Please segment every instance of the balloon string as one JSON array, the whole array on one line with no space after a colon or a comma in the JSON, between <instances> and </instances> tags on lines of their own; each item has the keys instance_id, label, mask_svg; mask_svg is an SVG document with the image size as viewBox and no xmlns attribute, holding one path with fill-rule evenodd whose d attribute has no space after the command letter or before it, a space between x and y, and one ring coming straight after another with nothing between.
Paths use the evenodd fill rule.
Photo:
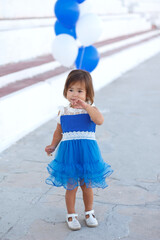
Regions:
<instances>
[{"instance_id":1,"label":"balloon string","mask_svg":"<svg viewBox=\"0 0 160 240\"><path fill-rule=\"evenodd\" d=\"M81 69L84 55L85 48L83 46L82 48L82 52L79 65L79 69Z\"/></svg>"}]
</instances>

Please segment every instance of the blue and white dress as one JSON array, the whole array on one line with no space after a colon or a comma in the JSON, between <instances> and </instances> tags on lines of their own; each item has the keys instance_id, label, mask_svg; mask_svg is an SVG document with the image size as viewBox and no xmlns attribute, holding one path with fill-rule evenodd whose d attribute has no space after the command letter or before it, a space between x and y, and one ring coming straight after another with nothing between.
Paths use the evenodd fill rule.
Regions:
<instances>
[{"instance_id":1,"label":"blue and white dress","mask_svg":"<svg viewBox=\"0 0 160 240\"><path fill-rule=\"evenodd\" d=\"M108 186L105 180L105 178L112 174L113 171L110 166L103 160L95 137L95 133L96 125L91 119L88 113L83 109L78 109L72 108L69 106L63 108L60 112L59 118L62 129L63 135L62 139L55 154L55 159L49 163L47 169L50 175L46 180L46 183L52 185L59 187L63 186L66 189L71 190L78 186L82 186L85 182L86 186L92 188L96 187L100 188L104 188Z\"/></svg>"}]
</instances>

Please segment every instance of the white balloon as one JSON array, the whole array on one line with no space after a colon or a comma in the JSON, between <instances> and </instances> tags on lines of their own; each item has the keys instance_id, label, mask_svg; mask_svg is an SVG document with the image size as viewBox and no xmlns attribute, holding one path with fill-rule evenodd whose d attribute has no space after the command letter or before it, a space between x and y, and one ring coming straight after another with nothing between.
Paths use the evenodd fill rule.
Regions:
<instances>
[{"instance_id":1,"label":"white balloon","mask_svg":"<svg viewBox=\"0 0 160 240\"><path fill-rule=\"evenodd\" d=\"M90 0L87 0L85 1L80 4L79 5L80 13L80 17L81 17L86 14L91 13L93 13L93 5Z\"/></svg>"},{"instance_id":2,"label":"white balloon","mask_svg":"<svg viewBox=\"0 0 160 240\"><path fill-rule=\"evenodd\" d=\"M87 46L91 45L95 42L97 41L100 36L102 32L102 22L99 17L96 14L92 13L88 13L90 14L86 14L79 18L79 19L76 25L76 31L77 37L83 46Z\"/></svg>"},{"instance_id":3,"label":"white balloon","mask_svg":"<svg viewBox=\"0 0 160 240\"><path fill-rule=\"evenodd\" d=\"M71 36L67 34L61 34L57 36L56 36L53 42L52 49L52 53L54 58L64 66L68 67L72 66L76 59L78 54L78 47L75 39Z\"/></svg>"}]
</instances>

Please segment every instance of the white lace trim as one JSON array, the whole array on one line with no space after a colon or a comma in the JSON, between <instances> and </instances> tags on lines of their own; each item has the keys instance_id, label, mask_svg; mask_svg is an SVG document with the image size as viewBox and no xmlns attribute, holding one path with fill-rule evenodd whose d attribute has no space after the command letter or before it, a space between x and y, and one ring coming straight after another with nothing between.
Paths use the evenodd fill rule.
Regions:
<instances>
[{"instance_id":1,"label":"white lace trim","mask_svg":"<svg viewBox=\"0 0 160 240\"><path fill-rule=\"evenodd\" d=\"M69 106L65 107L64 108L64 109L62 113L60 114L63 115L73 115L86 113L88 112L84 109L81 109L73 108Z\"/></svg>"},{"instance_id":2,"label":"white lace trim","mask_svg":"<svg viewBox=\"0 0 160 240\"><path fill-rule=\"evenodd\" d=\"M93 140L97 139L95 137L95 132L81 131L72 131L74 132L69 132L63 133L63 136L62 141L70 140L81 139L86 139Z\"/></svg>"},{"instance_id":3,"label":"white lace trim","mask_svg":"<svg viewBox=\"0 0 160 240\"><path fill-rule=\"evenodd\" d=\"M68 107L60 107L59 110L60 110L58 116L57 115L56 120L60 125L60 117L63 115L72 115L83 114L87 114L87 111L84 109L78 109L70 107L70 105L66 106Z\"/></svg>"}]
</instances>

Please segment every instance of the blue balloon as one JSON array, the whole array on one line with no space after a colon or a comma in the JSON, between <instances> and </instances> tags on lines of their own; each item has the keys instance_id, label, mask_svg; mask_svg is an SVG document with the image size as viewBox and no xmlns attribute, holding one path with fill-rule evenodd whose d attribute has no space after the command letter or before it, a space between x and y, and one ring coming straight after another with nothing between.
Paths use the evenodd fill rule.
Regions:
<instances>
[{"instance_id":1,"label":"blue balloon","mask_svg":"<svg viewBox=\"0 0 160 240\"><path fill-rule=\"evenodd\" d=\"M77 0L77 1L79 4L85 1L86 0Z\"/></svg>"},{"instance_id":2,"label":"blue balloon","mask_svg":"<svg viewBox=\"0 0 160 240\"><path fill-rule=\"evenodd\" d=\"M95 69L98 64L100 58L99 54L97 50L94 46L89 46L87 47L80 47L79 50L77 58L75 62L76 66L77 69L81 69L85 70L89 72L91 72Z\"/></svg>"},{"instance_id":3,"label":"blue balloon","mask_svg":"<svg viewBox=\"0 0 160 240\"><path fill-rule=\"evenodd\" d=\"M57 20L55 23L54 27L55 33L56 35L63 34L68 34L72 36L76 39L76 33L75 28L71 29L66 28Z\"/></svg>"},{"instance_id":4,"label":"blue balloon","mask_svg":"<svg viewBox=\"0 0 160 240\"><path fill-rule=\"evenodd\" d=\"M58 0L55 4L54 11L57 18L62 25L65 25L63 26L70 29L74 28L79 17L80 12L78 2L77 4L77 0Z\"/></svg>"}]
</instances>

